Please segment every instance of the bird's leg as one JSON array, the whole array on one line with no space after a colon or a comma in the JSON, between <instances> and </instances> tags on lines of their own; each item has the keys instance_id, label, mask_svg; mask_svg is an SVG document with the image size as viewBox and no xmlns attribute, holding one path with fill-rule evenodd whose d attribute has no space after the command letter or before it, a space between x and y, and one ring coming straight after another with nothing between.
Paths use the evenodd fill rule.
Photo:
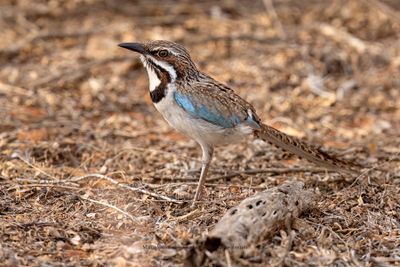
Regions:
<instances>
[{"instance_id":1,"label":"bird's leg","mask_svg":"<svg viewBox=\"0 0 400 267\"><path fill-rule=\"evenodd\" d=\"M213 148L207 145L201 144L202 152L203 152L202 157L202 165L200 177L196 191L194 199L194 202L200 200L204 183L206 179L206 177L213 153Z\"/></svg>"}]
</instances>

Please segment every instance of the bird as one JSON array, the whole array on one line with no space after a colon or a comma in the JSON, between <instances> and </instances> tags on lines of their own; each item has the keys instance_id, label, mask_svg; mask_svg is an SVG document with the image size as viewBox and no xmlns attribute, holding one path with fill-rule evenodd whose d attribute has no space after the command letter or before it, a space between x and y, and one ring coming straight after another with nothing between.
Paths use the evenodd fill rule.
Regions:
<instances>
[{"instance_id":1,"label":"bird","mask_svg":"<svg viewBox=\"0 0 400 267\"><path fill-rule=\"evenodd\" d=\"M234 144L251 137L265 141L277 147L292 153L328 170L344 173L355 173L354 166L350 162L339 159L322 151L319 147L309 144L304 141L284 133L262 122L254 107L237 94L234 90L201 71L193 61L188 51L183 45L168 40L155 40L151 41L119 43L120 47L136 52L140 55L140 59L148 74L150 96L155 107L172 127L197 142L202 150L202 161L200 175L194 197L193 203L201 201L203 187L213 155L215 147L230 144Z\"/></svg>"}]
</instances>

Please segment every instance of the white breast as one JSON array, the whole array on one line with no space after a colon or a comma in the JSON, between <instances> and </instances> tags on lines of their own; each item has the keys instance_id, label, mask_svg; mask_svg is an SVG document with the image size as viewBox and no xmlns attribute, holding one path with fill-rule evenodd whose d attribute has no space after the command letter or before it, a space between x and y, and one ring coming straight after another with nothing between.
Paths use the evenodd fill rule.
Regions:
<instances>
[{"instance_id":1,"label":"white breast","mask_svg":"<svg viewBox=\"0 0 400 267\"><path fill-rule=\"evenodd\" d=\"M253 131L251 127L243 124L232 128L223 128L203 120L195 118L180 107L174 100L173 93L176 89L174 85L169 85L167 95L159 102L155 104L155 106L159 112L163 115L164 119L174 128L180 132L195 140L199 143L203 143L214 146L228 144L240 141L246 136L252 134Z\"/></svg>"},{"instance_id":2,"label":"white breast","mask_svg":"<svg viewBox=\"0 0 400 267\"><path fill-rule=\"evenodd\" d=\"M231 128L223 128L201 119L195 118L179 106L174 99L174 93L176 89L174 82L177 76L175 70L169 64L152 59L156 64L169 72L171 78L171 82L167 87L167 95L158 102L154 104L156 108L163 116L168 123L177 130L200 143L211 145L213 146L227 144L239 141L244 137L252 133L252 129L246 125L241 125ZM143 59L142 60L147 71L149 79L149 87L150 91L154 91L161 82L153 68Z\"/></svg>"}]
</instances>

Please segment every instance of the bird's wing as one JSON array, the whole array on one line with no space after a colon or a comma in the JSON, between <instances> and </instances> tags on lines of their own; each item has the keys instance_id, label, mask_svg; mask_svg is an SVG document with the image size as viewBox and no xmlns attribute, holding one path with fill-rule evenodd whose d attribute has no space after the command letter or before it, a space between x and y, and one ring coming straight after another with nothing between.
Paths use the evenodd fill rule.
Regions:
<instances>
[{"instance_id":1,"label":"bird's wing","mask_svg":"<svg viewBox=\"0 0 400 267\"><path fill-rule=\"evenodd\" d=\"M214 81L207 82L203 81L201 82L193 83L189 86L180 86L174 93L174 99L179 106L195 118L202 119L220 127L227 128L231 128L243 123L247 124L251 127L256 129L260 127L259 120L252 106L244 100L234 93L234 91Z\"/></svg>"}]
</instances>

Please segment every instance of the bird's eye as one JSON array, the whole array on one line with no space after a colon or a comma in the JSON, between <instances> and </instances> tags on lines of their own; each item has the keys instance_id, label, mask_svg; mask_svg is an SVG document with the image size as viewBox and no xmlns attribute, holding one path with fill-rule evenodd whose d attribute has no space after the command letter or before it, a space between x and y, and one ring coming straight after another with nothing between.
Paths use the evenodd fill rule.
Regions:
<instances>
[{"instance_id":1,"label":"bird's eye","mask_svg":"<svg viewBox=\"0 0 400 267\"><path fill-rule=\"evenodd\" d=\"M162 49L164 50L160 50L158 53L159 56L162 57L167 57L169 54L168 50Z\"/></svg>"}]
</instances>

